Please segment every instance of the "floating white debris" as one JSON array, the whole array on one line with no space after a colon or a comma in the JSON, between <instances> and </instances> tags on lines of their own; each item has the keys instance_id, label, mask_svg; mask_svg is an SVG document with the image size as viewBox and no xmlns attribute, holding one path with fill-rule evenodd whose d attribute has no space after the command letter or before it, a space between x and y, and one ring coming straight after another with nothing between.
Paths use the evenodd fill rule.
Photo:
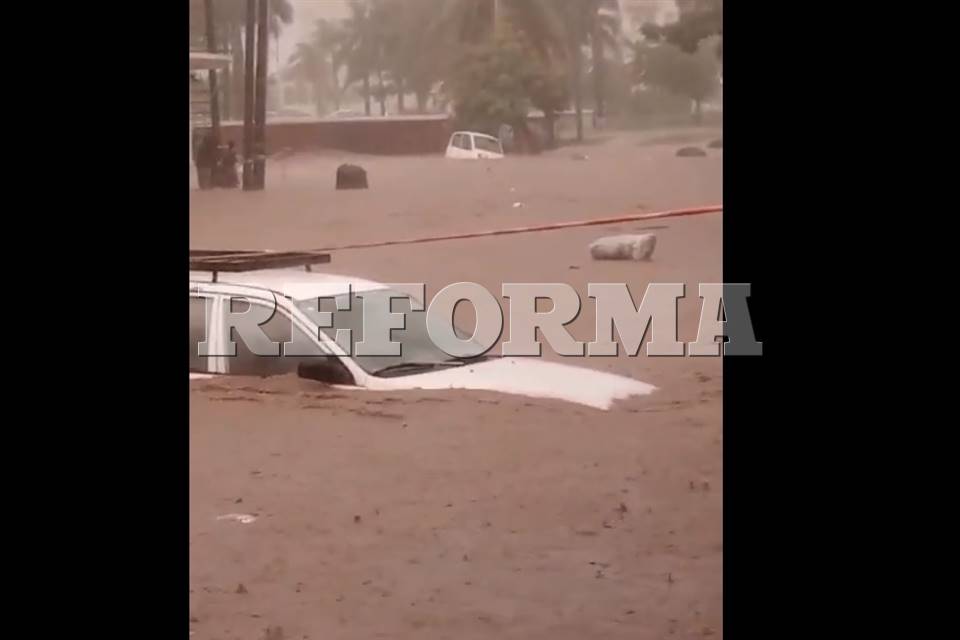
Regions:
<instances>
[{"instance_id":1,"label":"floating white debris","mask_svg":"<svg viewBox=\"0 0 960 640\"><path fill-rule=\"evenodd\" d=\"M589 247L592 258L600 260L650 260L656 245L656 236L652 234L632 234L628 235L609 236L601 238L593 242Z\"/></svg>"},{"instance_id":2,"label":"floating white debris","mask_svg":"<svg viewBox=\"0 0 960 640\"><path fill-rule=\"evenodd\" d=\"M216 517L218 521L232 520L244 524L250 524L256 521L258 517L248 514L238 514L234 513L232 514L227 514Z\"/></svg>"}]
</instances>

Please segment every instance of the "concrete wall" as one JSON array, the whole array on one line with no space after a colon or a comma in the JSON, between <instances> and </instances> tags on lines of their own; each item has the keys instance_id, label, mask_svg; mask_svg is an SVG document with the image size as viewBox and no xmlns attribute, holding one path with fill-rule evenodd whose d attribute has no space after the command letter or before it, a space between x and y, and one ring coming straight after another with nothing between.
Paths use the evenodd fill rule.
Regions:
<instances>
[{"instance_id":1,"label":"concrete wall","mask_svg":"<svg viewBox=\"0 0 960 640\"><path fill-rule=\"evenodd\" d=\"M554 133L557 144L568 143L576 141L576 112L572 111L556 112L554 119ZM545 117L541 114L528 116L528 123L542 139L546 139L547 133L547 123ZM593 115L593 109L583 109L582 114L583 132L588 135L594 130Z\"/></svg>"},{"instance_id":2,"label":"concrete wall","mask_svg":"<svg viewBox=\"0 0 960 640\"><path fill-rule=\"evenodd\" d=\"M444 153L454 126L446 115L431 115L312 120L292 119L267 122L267 153L272 154L280 152L306 152L327 149L369 154L397 155L438 154ZM556 115L555 129L558 143L575 140L576 120L574 112L563 112ZM232 141L236 144L239 156L243 154L243 127L241 122L225 122L221 125L223 142ZM542 115L529 117L531 128L544 138L544 119ZM593 131L592 111L584 110L584 132ZM194 131L197 140L209 131L209 127L197 127Z\"/></svg>"},{"instance_id":3,"label":"concrete wall","mask_svg":"<svg viewBox=\"0 0 960 640\"><path fill-rule=\"evenodd\" d=\"M355 118L339 120L298 120L267 122L267 153L271 154L284 151L300 152L327 149L373 154L427 154L444 152L451 132L446 116L401 116L384 118ZM242 154L243 132L242 122L226 122L221 125L223 142L233 140ZM205 134L209 129L197 128L197 135Z\"/></svg>"}]
</instances>

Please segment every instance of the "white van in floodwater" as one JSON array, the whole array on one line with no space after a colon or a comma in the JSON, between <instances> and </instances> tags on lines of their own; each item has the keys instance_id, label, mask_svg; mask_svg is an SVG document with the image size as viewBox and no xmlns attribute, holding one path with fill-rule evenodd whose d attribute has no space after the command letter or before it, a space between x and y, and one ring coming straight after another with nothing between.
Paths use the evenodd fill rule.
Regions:
<instances>
[{"instance_id":1,"label":"white van in floodwater","mask_svg":"<svg viewBox=\"0 0 960 640\"><path fill-rule=\"evenodd\" d=\"M503 147L499 139L482 133L463 131L459 131L452 134L446 150L446 158L455 159L500 159L504 157Z\"/></svg>"}]
</instances>

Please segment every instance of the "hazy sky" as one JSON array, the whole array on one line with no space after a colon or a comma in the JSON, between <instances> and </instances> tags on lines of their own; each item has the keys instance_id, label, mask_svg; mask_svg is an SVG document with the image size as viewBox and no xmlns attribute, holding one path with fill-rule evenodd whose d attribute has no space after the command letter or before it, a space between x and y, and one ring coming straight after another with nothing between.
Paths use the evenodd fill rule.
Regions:
<instances>
[{"instance_id":1,"label":"hazy sky","mask_svg":"<svg viewBox=\"0 0 960 640\"><path fill-rule=\"evenodd\" d=\"M347 16L347 0L291 0L294 10L294 23L284 28L279 41L281 66L285 65L289 56L295 48L297 43L306 40L312 31L314 22L319 18L336 19Z\"/></svg>"},{"instance_id":2,"label":"hazy sky","mask_svg":"<svg viewBox=\"0 0 960 640\"><path fill-rule=\"evenodd\" d=\"M294 23L284 28L279 40L279 54L281 67L285 66L287 60L298 42L306 40L312 31L314 22L319 18L336 19L345 17L348 13L348 0L291 0L294 10ZM619 0L620 8L628 15L637 13L641 23L643 20L669 21L675 18L676 9L675 0Z\"/></svg>"}]
</instances>

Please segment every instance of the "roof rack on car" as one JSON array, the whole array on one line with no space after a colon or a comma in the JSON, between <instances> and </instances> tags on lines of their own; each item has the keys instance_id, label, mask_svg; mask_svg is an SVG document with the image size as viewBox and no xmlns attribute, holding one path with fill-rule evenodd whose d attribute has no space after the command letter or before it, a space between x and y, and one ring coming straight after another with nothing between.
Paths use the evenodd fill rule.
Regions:
<instances>
[{"instance_id":1,"label":"roof rack on car","mask_svg":"<svg viewBox=\"0 0 960 640\"><path fill-rule=\"evenodd\" d=\"M286 268L303 266L308 273L312 265L329 263L331 259L330 254L313 251L291 251L285 252L265 251L205 250L190 250L190 270L212 272L212 282L217 282L218 272L241 272L268 269Z\"/></svg>"}]
</instances>

